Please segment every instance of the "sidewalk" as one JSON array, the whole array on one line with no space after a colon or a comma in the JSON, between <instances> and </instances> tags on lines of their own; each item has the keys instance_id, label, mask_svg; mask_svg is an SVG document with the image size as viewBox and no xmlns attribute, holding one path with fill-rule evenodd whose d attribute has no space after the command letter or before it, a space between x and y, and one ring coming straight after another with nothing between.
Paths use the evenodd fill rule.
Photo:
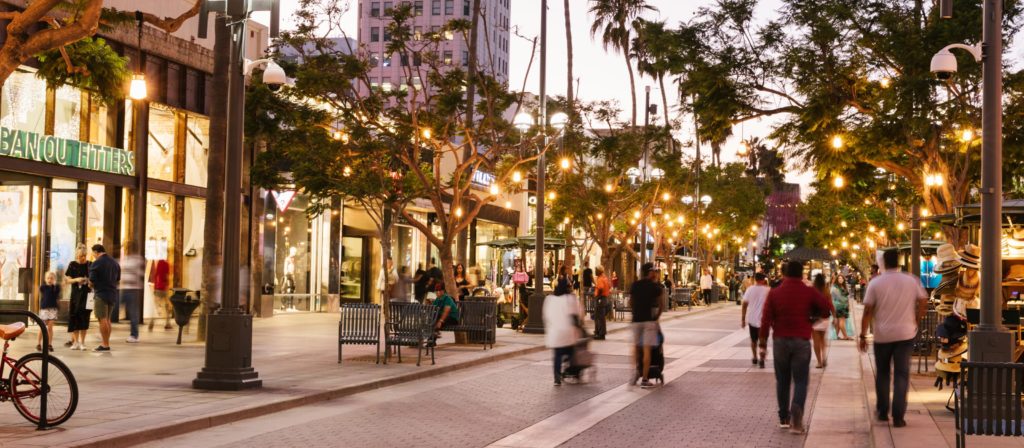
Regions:
<instances>
[{"instance_id":1,"label":"sidewalk","mask_svg":"<svg viewBox=\"0 0 1024 448\"><path fill-rule=\"evenodd\" d=\"M446 332L437 349L437 364L432 366L428 358L420 368L415 365L415 351L403 351L403 364L375 365L375 346L345 346L343 364L337 364L337 314L285 314L254 322L253 363L263 381L263 389L235 392L214 392L191 389L190 383L202 366L205 352L203 344L191 342L175 346L176 331L157 330L151 333L141 328L141 344L126 344L127 324L114 325L113 351L105 354L69 350L58 345L55 355L70 366L79 384L80 398L76 413L67 423L53 430L37 431L10 406L0 407L0 446L89 446L118 447L193 431L373 389L437 375L485 363L543 350L543 336L518 333L505 328L498 330L497 343L493 350L484 350L478 345L455 345L451 333ZM12 356L17 357L34 349L35 335L27 333L12 345ZM707 309L699 308L689 312L684 310L670 312L665 319L673 319ZM624 331L627 323L609 322L609 332ZM90 330L90 346L96 345L98 330ZM66 335L58 328L54 338L62 342ZM194 331L183 340L195 340Z\"/></svg>"}]
</instances>

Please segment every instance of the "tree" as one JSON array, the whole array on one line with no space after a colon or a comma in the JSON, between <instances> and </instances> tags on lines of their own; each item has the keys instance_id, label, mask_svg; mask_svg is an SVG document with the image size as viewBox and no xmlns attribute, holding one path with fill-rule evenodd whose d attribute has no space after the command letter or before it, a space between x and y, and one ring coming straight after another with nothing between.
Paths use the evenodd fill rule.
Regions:
<instances>
[{"instance_id":1,"label":"tree","mask_svg":"<svg viewBox=\"0 0 1024 448\"><path fill-rule=\"evenodd\" d=\"M4 82L20 66L35 57L44 56L44 62L59 60L63 70L52 67L47 72L49 78L71 83L84 88L96 87L106 100L110 98L112 86L118 86L117 81L124 81L125 72L118 69L118 65L123 65L123 60L113 57L117 54L101 39L89 39L103 26L125 26L136 22L136 13L121 11L103 6L103 0L34 0L26 3L22 10L0 12L0 19L8 21L4 40L0 49L0 83ZM162 18L148 12L138 12L142 21L167 32L173 32L179 29L186 20L198 14L201 6L201 0L196 0L192 7L178 16Z\"/></svg>"},{"instance_id":2,"label":"tree","mask_svg":"<svg viewBox=\"0 0 1024 448\"><path fill-rule=\"evenodd\" d=\"M566 67L567 73L566 96L569 111L575 110L574 82L575 82L573 67L573 44L571 28L570 0L564 0L564 17L566 40Z\"/></svg>"},{"instance_id":3,"label":"tree","mask_svg":"<svg viewBox=\"0 0 1024 448\"><path fill-rule=\"evenodd\" d=\"M732 126L743 121L770 116L786 116L774 123L771 137L805 168L814 168L822 178L852 173L863 162L908 180L933 213L946 213L969 199L978 182L979 140L973 136L980 123L979 93L980 65L963 58L958 75L946 81L936 80L928 70L931 56L948 43L980 41L981 15L978 2L954 2L954 19L938 19L937 3L911 2L785 1L777 19L760 25L753 20L755 0L725 0L699 11L695 18L675 31L684 60L675 69L681 89L698 97L692 105L702 128L715 141L730 135ZM1006 114L1007 154L1020 154L1021 115ZM1008 2L1005 11L1006 40L1012 39L1019 27L1020 4ZM1007 110L1017 110L1022 85L1015 81L1016 72L1007 77ZM937 189L924 188L927 174L940 174L946 182Z\"/></svg>"},{"instance_id":4,"label":"tree","mask_svg":"<svg viewBox=\"0 0 1024 448\"><path fill-rule=\"evenodd\" d=\"M453 272L455 241L487 204L493 203L503 193L522 189L522 183L512 181L513 177L522 177L537 157L535 150L523 151L541 140L538 128L522 139L502 113L516 108L519 98L494 77L494 67L479 67L474 81L479 99L474 104L477 119L472 127L467 127L466 115L471 113L464 96L468 73L441 60L439 48L449 32L467 40L471 25L468 20L451 20L438 33L430 33L422 40L414 40L411 26L412 8L406 4L389 11L391 22L387 27L391 37L385 56L422 59L423 64L403 64L404 75L396 87L389 90L372 82L368 74L374 63L361 51L354 52L337 50L319 35L321 23L340 29L341 10L330 0L303 0L296 14L297 30L284 34L279 45L288 45L299 53L301 62L287 69L296 82L288 93L294 101L310 102L325 115L307 114L291 124L299 134L293 142L311 139L310 149L280 141L260 159L261 178L274 180L274 172L283 168L275 162L288 161L295 186L322 199L342 194L366 207L368 212L375 215L385 256L390 250L389 215L400 215L438 249L446 286L453 295L457 293ZM431 223L406 209L403 205L415 197L431 204L440 233L435 235ZM478 171L493 175L492 187L482 187L473 183ZM279 116L268 103L265 115ZM339 133L337 142L324 136L335 131ZM286 132L275 138L288 138Z\"/></svg>"},{"instance_id":5,"label":"tree","mask_svg":"<svg viewBox=\"0 0 1024 448\"><path fill-rule=\"evenodd\" d=\"M591 6L589 11L594 17L594 21L591 27L591 35L595 36L600 33L603 45L606 50L610 47L623 55L630 81L630 90L632 103L631 114L631 126L637 126L637 109L636 86L632 63L631 42L635 22L643 13L658 10L643 0L591 0Z\"/></svg>"},{"instance_id":6,"label":"tree","mask_svg":"<svg viewBox=\"0 0 1024 448\"><path fill-rule=\"evenodd\" d=\"M663 109L664 122L666 127L672 127L669 116L668 97L664 80L670 73L673 66L677 64L679 51L675 46L677 41L670 31L666 29L666 23L662 21L649 21L642 19L636 19L636 36L633 40L634 57L636 58L638 71L642 74L652 77L658 82L660 90Z\"/></svg>"}]
</instances>

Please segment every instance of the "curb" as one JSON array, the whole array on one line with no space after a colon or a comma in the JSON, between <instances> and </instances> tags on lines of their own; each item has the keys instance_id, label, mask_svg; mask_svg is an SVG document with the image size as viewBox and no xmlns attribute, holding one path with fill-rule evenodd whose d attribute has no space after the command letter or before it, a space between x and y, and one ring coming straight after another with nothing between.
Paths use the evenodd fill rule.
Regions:
<instances>
[{"instance_id":1,"label":"curb","mask_svg":"<svg viewBox=\"0 0 1024 448\"><path fill-rule=\"evenodd\" d=\"M256 405L170 423L162 426L146 428L89 439L66 445L70 447L85 448L110 448L125 447L184 434L291 409L399 384L433 377L465 369L547 350L542 344L491 356L435 368L421 372L415 372L314 393L270 403ZM714 305L676 315L662 320L669 321L725 307L721 305ZM627 331L631 328L627 325L614 329L610 329L607 333L615 333Z\"/></svg>"}]
</instances>

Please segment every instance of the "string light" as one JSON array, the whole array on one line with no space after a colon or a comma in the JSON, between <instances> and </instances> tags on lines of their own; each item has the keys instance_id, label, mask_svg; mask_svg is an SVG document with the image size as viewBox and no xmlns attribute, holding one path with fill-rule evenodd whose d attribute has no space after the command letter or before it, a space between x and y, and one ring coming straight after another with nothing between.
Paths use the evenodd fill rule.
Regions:
<instances>
[{"instance_id":1,"label":"string light","mask_svg":"<svg viewBox=\"0 0 1024 448\"><path fill-rule=\"evenodd\" d=\"M610 183L606 183L604 186L604 190L609 193L613 191L613 185Z\"/></svg>"},{"instance_id":2,"label":"string light","mask_svg":"<svg viewBox=\"0 0 1024 448\"><path fill-rule=\"evenodd\" d=\"M832 137L831 142L831 146L835 149L837 150L842 148L844 144L843 138L839 135L836 135Z\"/></svg>"},{"instance_id":3,"label":"string light","mask_svg":"<svg viewBox=\"0 0 1024 448\"><path fill-rule=\"evenodd\" d=\"M881 87L884 88L889 88L891 84L891 80L887 77L882 77L879 82Z\"/></svg>"},{"instance_id":4,"label":"string light","mask_svg":"<svg viewBox=\"0 0 1024 448\"><path fill-rule=\"evenodd\" d=\"M567 170L571 167L571 163L569 159L567 157L563 157L560 161L560 166L562 170Z\"/></svg>"},{"instance_id":5,"label":"string light","mask_svg":"<svg viewBox=\"0 0 1024 448\"><path fill-rule=\"evenodd\" d=\"M500 193L500 189L498 185L496 184L491 184L489 190L491 195L494 196L498 195Z\"/></svg>"},{"instance_id":6,"label":"string light","mask_svg":"<svg viewBox=\"0 0 1024 448\"><path fill-rule=\"evenodd\" d=\"M512 179L514 183L518 183L522 181L523 180L522 175L519 171L514 171L512 174Z\"/></svg>"},{"instance_id":7,"label":"string light","mask_svg":"<svg viewBox=\"0 0 1024 448\"><path fill-rule=\"evenodd\" d=\"M431 139L432 135L432 131L428 128L423 128L421 131L421 135L423 139L427 140Z\"/></svg>"},{"instance_id":8,"label":"string light","mask_svg":"<svg viewBox=\"0 0 1024 448\"><path fill-rule=\"evenodd\" d=\"M960 138L961 142L967 143L973 140L975 136L975 135L973 130L969 128L965 128L961 133Z\"/></svg>"},{"instance_id":9,"label":"string light","mask_svg":"<svg viewBox=\"0 0 1024 448\"><path fill-rule=\"evenodd\" d=\"M454 213L456 217L462 217L463 213L463 211L461 207L457 207Z\"/></svg>"},{"instance_id":10,"label":"string light","mask_svg":"<svg viewBox=\"0 0 1024 448\"><path fill-rule=\"evenodd\" d=\"M833 179L833 186L838 189L844 188L845 184L845 180L843 176L841 175L836 175Z\"/></svg>"}]
</instances>

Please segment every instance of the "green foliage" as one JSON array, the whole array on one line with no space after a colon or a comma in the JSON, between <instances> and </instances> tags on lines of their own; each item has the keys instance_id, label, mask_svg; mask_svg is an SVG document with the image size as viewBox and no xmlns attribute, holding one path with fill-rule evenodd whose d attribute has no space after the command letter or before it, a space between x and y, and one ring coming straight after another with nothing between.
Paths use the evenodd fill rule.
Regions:
<instances>
[{"instance_id":1,"label":"green foliage","mask_svg":"<svg viewBox=\"0 0 1024 448\"><path fill-rule=\"evenodd\" d=\"M66 84L88 90L109 105L123 98L131 73L127 66L128 59L119 55L101 38L84 38L65 47L73 66L82 69L69 71L68 67L59 50L51 50L36 56L39 61L39 69L36 75L54 85Z\"/></svg>"}]
</instances>

